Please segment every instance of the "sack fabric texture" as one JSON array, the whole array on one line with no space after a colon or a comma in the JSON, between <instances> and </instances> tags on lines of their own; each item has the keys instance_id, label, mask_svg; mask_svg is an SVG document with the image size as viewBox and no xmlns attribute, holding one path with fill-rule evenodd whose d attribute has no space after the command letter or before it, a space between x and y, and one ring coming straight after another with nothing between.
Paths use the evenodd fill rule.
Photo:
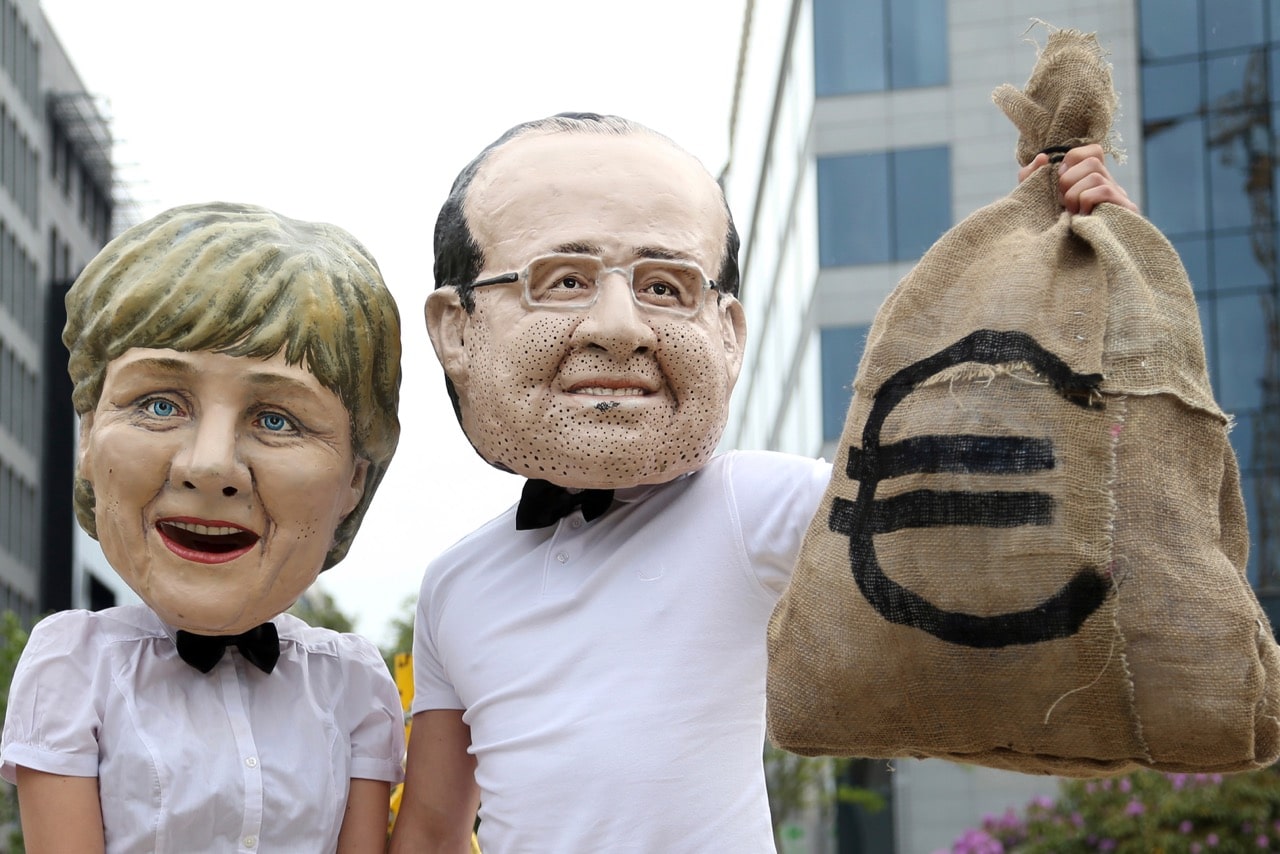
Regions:
<instances>
[{"instance_id":1,"label":"sack fabric texture","mask_svg":"<svg viewBox=\"0 0 1280 854\"><path fill-rule=\"evenodd\" d=\"M1280 756L1280 659L1270 626L1244 574L1248 542L1237 464L1226 435L1230 425L1210 389L1195 299L1180 260L1166 239L1143 217L1111 204L1077 217L1061 209L1053 163L943 235L888 297L870 330L829 489L808 533L791 583L769 623L768 721L772 741L792 753L870 757L936 757L1032 773L1093 777L1143 766L1169 771L1223 772L1262 767ZM1109 68L1093 35L1052 29L1025 89L1002 85L992 96L1022 132L1016 156L1024 166L1039 152L1098 142L1109 148L1115 99Z\"/></svg>"}]
</instances>

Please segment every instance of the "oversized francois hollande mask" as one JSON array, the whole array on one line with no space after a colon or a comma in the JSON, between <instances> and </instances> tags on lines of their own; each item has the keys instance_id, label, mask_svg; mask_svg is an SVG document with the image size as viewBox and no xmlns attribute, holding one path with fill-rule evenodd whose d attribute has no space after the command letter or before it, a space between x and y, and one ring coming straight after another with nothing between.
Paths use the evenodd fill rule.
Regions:
<instances>
[{"instance_id":1,"label":"oversized francois hollande mask","mask_svg":"<svg viewBox=\"0 0 1280 854\"><path fill-rule=\"evenodd\" d=\"M685 274L693 266L715 277L724 251L728 220L719 188L698 161L665 139L644 132L618 136L581 133L529 134L498 148L475 177L467 196L464 215L486 259L478 280L531 270L531 262L549 255L572 254L599 257L608 271L592 284L595 300L584 306L579 289L587 285L569 268L536 271L530 288L521 280L476 287L474 311L467 313L453 287L438 288L427 301L427 324L436 353L458 392L463 430L484 460L514 472L569 487L611 488L666 482L703 466L715 449L727 420L729 397L740 368L745 335L743 311L735 298L710 291L672 306L670 291L649 275L654 266L645 261L628 282L627 272L642 259L675 260ZM530 298L531 289L549 282L554 291Z\"/></svg>"}]
</instances>

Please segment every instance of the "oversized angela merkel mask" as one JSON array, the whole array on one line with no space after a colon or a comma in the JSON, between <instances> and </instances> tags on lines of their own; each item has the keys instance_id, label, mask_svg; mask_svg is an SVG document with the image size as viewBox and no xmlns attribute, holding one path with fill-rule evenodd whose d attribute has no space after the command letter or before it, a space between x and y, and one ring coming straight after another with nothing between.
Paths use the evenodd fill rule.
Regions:
<instances>
[{"instance_id":1,"label":"oversized angela merkel mask","mask_svg":"<svg viewBox=\"0 0 1280 854\"><path fill-rule=\"evenodd\" d=\"M292 221L259 208L204 204L172 210L117 237L88 267L68 295L69 321L63 338L72 353L71 368L81 426L77 510L83 526L98 538L111 565L164 622L203 634L238 634L286 610L323 570L343 556L393 452L398 434L399 334L397 311L371 257L352 237L332 226Z\"/></svg>"}]
</instances>

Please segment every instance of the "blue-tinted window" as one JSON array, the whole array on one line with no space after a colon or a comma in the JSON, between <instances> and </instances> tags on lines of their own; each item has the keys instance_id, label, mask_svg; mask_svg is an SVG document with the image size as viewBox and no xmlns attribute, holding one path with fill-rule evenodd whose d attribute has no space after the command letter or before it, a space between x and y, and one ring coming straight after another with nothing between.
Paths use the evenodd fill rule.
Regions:
<instances>
[{"instance_id":1,"label":"blue-tinted window","mask_svg":"<svg viewBox=\"0 0 1280 854\"><path fill-rule=\"evenodd\" d=\"M1267 349L1265 318L1258 292L1218 297L1215 301L1215 315L1218 365L1216 391L1221 406L1228 412L1241 412L1257 409L1262 402L1261 383Z\"/></svg>"},{"instance_id":2,"label":"blue-tinted window","mask_svg":"<svg viewBox=\"0 0 1280 854\"><path fill-rule=\"evenodd\" d=\"M1204 19L1203 26L1205 49L1211 51L1254 45L1262 42L1265 36L1262 0L1205 0L1203 11Z\"/></svg>"},{"instance_id":3,"label":"blue-tinted window","mask_svg":"<svg viewBox=\"0 0 1280 854\"><path fill-rule=\"evenodd\" d=\"M888 90L888 64L886 60L885 9L882 2L848 2L844 0L813 0L813 19L815 50L815 87L817 96Z\"/></svg>"},{"instance_id":4,"label":"blue-tinted window","mask_svg":"<svg viewBox=\"0 0 1280 854\"><path fill-rule=\"evenodd\" d=\"M1241 136L1214 142L1207 154L1213 229L1247 228L1253 224L1254 212L1250 189L1252 163L1262 157L1270 158L1269 133L1265 126L1266 118L1250 111L1235 113L1230 117L1231 127L1240 131ZM1211 122L1211 132L1218 127ZM1263 188L1268 194L1270 188Z\"/></svg>"},{"instance_id":5,"label":"blue-tinted window","mask_svg":"<svg viewBox=\"0 0 1280 854\"><path fill-rule=\"evenodd\" d=\"M1280 480L1276 472L1263 472L1264 461L1274 455L1280 438L1259 429L1271 416L1263 407L1262 381L1271 358L1263 296L1275 287L1276 228L1276 186L1280 185L1280 159L1275 158L1275 129L1280 126L1280 0L1139 0L1142 37L1146 212L1175 242L1194 282L1213 387L1220 404L1239 420L1230 438L1246 474L1242 483L1253 540L1248 577L1280 592L1280 572L1275 541L1268 543L1259 522L1276 513L1261 492ZM1192 85L1190 73L1173 68L1188 62L1202 68L1201 120L1185 110L1190 96L1176 87ZM1272 596L1273 611L1280 612L1280 596Z\"/></svg>"},{"instance_id":6,"label":"blue-tinted window","mask_svg":"<svg viewBox=\"0 0 1280 854\"><path fill-rule=\"evenodd\" d=\"M1213 242L1214 252L1214 290L1219 291L1243 288L1255 288L1266 285L1270 280L1270 275L1258 258L1260 250L1263 254L1274 251L1274 246L1256 246L1251 234L1247 232L1215 235Z\"/></svg>"},{"instance_id":7,"label":"blue-tinted window","mask_svg":"<svg viewBox=\"0 0 1280 854\"><path fill-rule=\"evenodd\" d=\"M879 153L825 158L818 159L819 254L822 267L886 262L891 258L888 209L889 187L888 154Z\"/></svg>"},{"instance_id":8,"label":"blue-tinted window","mask_svg":"<svg viewBox=\"0 0 1280 854\"><path fill-rule=\"evenodd\" d=\"M951 208L950 152L944 147L819 158L818 167L819 254L822 267L883 263L916 259L950 226Z\"/></svg>"},{"instance_id":9,"label":"blue-tinted window","mask_svg":"<svg viewBox=\"0 0 1280 854\"><path fill-rule=\"evenodd\" d=\"M1213 281L1210 277L1208 247L1208 241L1201 237L1185 237L1171 240L1171 242L1181 259L1193 289L1197 293L1202 293L1210 289Z\"/></svg>"},{"instance_id":10,"label":"blue-tinted window","mask_svg":"<svg viewBox=\"0 0 1280 854\"><path fill-rule=\"evenodd\" d=\"M840 437L852 397L852 388L858 365L861 359L869 326L865 325L829 327L820 329L820 348L822 396L823 441L834 441Z\"/></svg>"},{"instance_id":11,"label":"blue-tinted window","mask_svg":"<svg viewBox=\"0 0 1280 854\"><path fill-rule=\"evenodd\" d=\"M1156 59L1190 54L1199 51L1199 18L1196 0L1159 0L1158 6L1150 2L1143 3L1140 20L1142 57L1146 59Z\"/></svg>"},{"instance_id":12,"label":"blue-tinted window","mask_svg":"<svg viewBox=\"0 0 1280 854\"><path fill-rule=\"evenodd\" d=\"M948 67L946 3L942 0L891 0L889 7L890 81L892 88L896 89L942 85L948 80Z\"/></svg>"},{"instance_id":13,"label":"blue-tinted window","mask_svg":"<svg viewBox=\"0 0 1280 854\"><path fill-rule=\"evenodd\" d=\"M1207 225L1207 204L1205 182L1206 155L1202 120L1189 119L1156 128L1147 125L1143 160L1146 197L1145 214L1156 226L1169 235L1203 232Z\"/></svg>"},{"instance_id":14,"label":"blue-tinted window","mask_svg":"<svg viewBox=\"0 0 1280 854\"><path fill-rule=\"evenodd\" d=\"M1273 103L1280 101L1280 50L1272 49L1269 53L1269 80L1270 98ZM1278 9L1272 16L1273 22L1280 22L1280 9Z\"/></svg>"},{"instance_id":15,"label":"blue-tinted window","mask_svg":"<svg viewBox=\"0 0 1280 854\"><path fill-rule=\"evenodd\" d=\"M1193 61L1145 66L1142 73L1142 113L1145 122L1151 123L1157 120L1193 114L1199 111L1201 102L1200 89L1201 70L1199 62Z\"/></svg>"},{"instance_id":16,"label":"blue-tinted window","mask_svg":"<svg viewBox=\"0 0 1280 854\"><path fill-rule=\"evenodd\" d=\"M948 78L946 0L813 0L813 16L816 95L820 96L859 93L945 84Z\"/></svg>"},{"instance_id":17,"label":"blue-tinted window","mask_svg":"<svg viewBox=\"0 0 1280 854\"><path fill-rule=\"evenodd\" d=\"M1252 104L1260 107L1266 104L1265 93L1255 87L1259 84L1266 85L1265 51L1256 50L1245 52L1235 52L1205 60L1205 95L1210 111L1228 111L1241 109Z\"/></svg>"},{"instance_id":18,"label":"blue-tinted window","mask_svg":"<svg viewBox=\"0 0 1280 854\"><path fill-rule=\"evenodd\" d=\"M894 260L907 260L920 257L951 225L951 187L949 150L945 148L930 148L898 151L891 155L893 190L891 201L894 225Z\"/></svg>"}]
</instances>

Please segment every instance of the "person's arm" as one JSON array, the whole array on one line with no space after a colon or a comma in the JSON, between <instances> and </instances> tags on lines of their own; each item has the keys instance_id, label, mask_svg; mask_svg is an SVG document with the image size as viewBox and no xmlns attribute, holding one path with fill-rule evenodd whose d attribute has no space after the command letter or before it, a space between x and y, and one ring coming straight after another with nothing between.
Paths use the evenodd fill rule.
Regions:
<instances>
[{"instance_id":1,"label":"person's arm","mask_svg":"<svg viewBox=\"0 0 1280 854\"><path fill-rule=\"evenodd\" d=\"M1129 199L1126 192L1111 176L1104 163L1104 151L1101 145L1091 144L1073 148L1066 152L1059 166L1059 187L1064 208L1071 214L1088 214L1101 203L1110 203L1118 205L1134 212L1139 212L1137 205ZM1017 180L1023 181L1035 171L1049 162L1049 155L1041 153L1019 171Z\"/></svg>"},{"instance_id":2,"label":"person's arm","mask_svg":"<svg viewBox=\"0 0 1280 854\"><path fill-rule=\"evenodd\" d=\"M104 831L97 778L58 775L18 766L16 772L21 824L26 851L30 854L60 854L64 852L99 854L105 849Z\"/></svg>"},{"instance_id":3,"label":"person's arm","mask_svg":"<svg viewBox=\"0 0 1280 854\"><path fill-rule=\"evenodd\" d=\"M390 845L390 854L470 854L472 833L479 800L479 790L474 777L475 759L468 751L471 742L469 726L462 721L462 710L428 710L414 714L408 746L404 790Z\"/></svg>"},{"instance_id":4,"label":"person's arm","mask_svg":"<svg viewBox=\"0 0 1280 854\"><path fill-rule=\"evenodd\" d=\"M384 854L387 842L387 819L390 797L390 786L388 782L368 779L352 778L349 783L348 797L337 845L337 854Z\"/></svg>"}]
</instances>

